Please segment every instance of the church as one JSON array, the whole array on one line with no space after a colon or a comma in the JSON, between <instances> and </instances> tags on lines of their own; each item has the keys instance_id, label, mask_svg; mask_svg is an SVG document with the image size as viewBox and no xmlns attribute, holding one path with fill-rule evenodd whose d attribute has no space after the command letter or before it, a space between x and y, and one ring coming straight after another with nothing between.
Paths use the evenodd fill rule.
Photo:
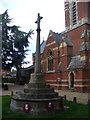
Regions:
<instances>
[{"instance_id":1,"label":"church","mask_svg":"<svg viewBox=\"0 0 90 120\"><path fill-rule=\"evenodd\" d=\"M49 32L47 40L42 42L40 49L41 61L41 65L42 73L44 74L47 86L48 85L50 85L50 87L59 90L71 90L81 92L89 92L90 76L90 2L78 2L78 0L70 1L72 0L66 0L64 4L65 6L65 31L64 31L60 33L56 33L51 30ZM35 52L33 55L33 66L35 63Z\"/></svg>"}]
</instances>

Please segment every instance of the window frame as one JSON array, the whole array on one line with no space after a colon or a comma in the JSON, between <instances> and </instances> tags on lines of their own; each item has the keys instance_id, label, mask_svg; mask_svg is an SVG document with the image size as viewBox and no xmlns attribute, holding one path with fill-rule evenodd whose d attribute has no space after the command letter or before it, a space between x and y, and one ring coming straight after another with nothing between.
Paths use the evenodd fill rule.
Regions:
<instances>
[{"instance_id":1,"label":"window frame","mask_svg":"<svg viewBox=\"0 0 90 120\"><path fill-rule=\"evenodd\" d=\"M48 59L47 57L48 61L48 67L47 65L48 69L48 73L49 72L54 70L54 55L53 50L49 49L47 55Z\"/></svg>"}]
</instances>

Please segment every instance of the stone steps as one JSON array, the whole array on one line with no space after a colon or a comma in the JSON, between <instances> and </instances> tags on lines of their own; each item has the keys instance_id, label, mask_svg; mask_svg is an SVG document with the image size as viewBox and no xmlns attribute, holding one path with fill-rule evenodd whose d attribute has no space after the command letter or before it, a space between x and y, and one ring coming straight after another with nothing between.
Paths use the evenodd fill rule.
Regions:
<instances>
[{"instance_id":1,"label":"stone steps","mask_svg":"<svg viewBox=\"0 0 90 120\"><path fill-rule=\"evenodd\" d=\"M30 84L25 84L24 88L35 88L33 89L37 88L41 88L39 89L44 88L50 88L50 85L46 85L46 83L35 83L37 84L33 83L28 83Z\"/></svg>"},{"instance_id":2,"label":"stone steps","mask_svg":"<svg viewBox=\"0 0 90 120\"><path fill-rule=\"evenodd\" d=\"M41 93L45 94L49 92L49 93L53 93L54 91L54 89L46 88L24 88L24 93L32 93L33 94L38 93L36 94Z\"/></svg>"},{"instance_id":3,"label":"stone steps","mask_svg":"<svg viewBox=\"0 0 90 120\"><path fill-rule=\"evenodd\" d=\"M24 87L24 90L16 92L16 95L12 96L11 103L10 107L11 107L12 110L16 112L18 111L23 113L24 111L23 112L23 107L26 103L26 105L30 105L31 106L31 110L29 110L28 114L31 115L38 115L43 114L41 115L47 114L45 115L50 114L56 114L56 112L60 112L64 109L59 105L62 104L62 101L60 96L58 96L58 93L55 93L53 88L50 88L49 84L48 86L47 86L44 79L43 75L41 73L41 77L39 72L39 75L38 76L38 74L34 74L30 75L32 76L32 78L29 83L30 84L26 84ZM38 78L40 77L40 79ZM38 111L40 112L37 112Z\"/></svg>"},{"instance_id":4,"label":"stone steps","mask_svg":"<svg viewBox=\"0 0 90 120\"><path fill-rule=\"evenodd\" d=\"M35 99L43 99L50 98L48 99L53 98L57 98L58 97L58 93L53 92L51 93L48 92L44 93L39 93L41 92L36 93L32 94L34 93L28 93L20 92L20 91L16 93L16 96L20 98L27 98L32 99L30 98Z\"/></svg>"}]
</instances>

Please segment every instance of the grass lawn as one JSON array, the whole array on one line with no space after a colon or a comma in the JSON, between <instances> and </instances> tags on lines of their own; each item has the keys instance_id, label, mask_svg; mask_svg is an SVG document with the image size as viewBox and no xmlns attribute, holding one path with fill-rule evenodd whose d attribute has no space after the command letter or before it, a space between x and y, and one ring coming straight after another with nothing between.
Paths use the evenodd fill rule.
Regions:
<instances>
[{"instance_id":1,"label":"grass lawn","mask_svg":"<svg viewBox=\"0 0 90 120\"><path fill-rule=\"evenodd\" d=\"M82 120L84 120L82 119L88 120L88 105L86 105L74 103L70 101L65 101L63 102L65 106L71 107L68 109L68 110L59 114L50 116L41 116L37 117L39 116L34 116L32 117L28 115L19 114L15 113L10 110L10 105L11 97L9 96L3 96L2 99L2 120L68 120L66 119L71 120L71 119L74 120L72 119L79 120L77 119Z\"/></svg>"}]
</instances>

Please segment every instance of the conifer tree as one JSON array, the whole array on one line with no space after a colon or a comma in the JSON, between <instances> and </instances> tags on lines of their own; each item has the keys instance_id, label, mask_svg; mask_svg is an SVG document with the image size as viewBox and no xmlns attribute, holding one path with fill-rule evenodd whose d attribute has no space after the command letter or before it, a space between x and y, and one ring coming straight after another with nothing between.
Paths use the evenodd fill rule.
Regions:
<instances>
[{"instance_id":1,"label":"conifer tree","mask_svg":"<svg viewBox=\"0 0 90 120\"><path fill-rule=\"evenodd\" d=\"M28 50L27 48L29 45L29 38L31 38L31 34L33 34L33 30L31 30L27 33L20 30L19 29L20 27L15 25L11 26L10 24L12 21L13 20L9 17L8 12L8 10L6 10L2 15L2 68L5 69L11 69L11 67L16 67L17 70L19 65L20 68L21 66L23 61L26 56Z\"/></svg>"}]
</instances>

